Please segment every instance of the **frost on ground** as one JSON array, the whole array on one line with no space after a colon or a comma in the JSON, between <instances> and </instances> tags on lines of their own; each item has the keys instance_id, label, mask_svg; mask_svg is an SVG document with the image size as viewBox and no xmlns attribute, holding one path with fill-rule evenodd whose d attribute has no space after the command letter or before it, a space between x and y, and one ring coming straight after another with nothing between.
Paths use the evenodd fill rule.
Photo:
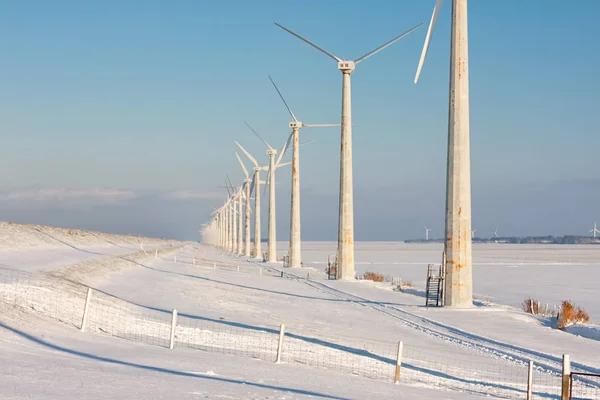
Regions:
<instances>
[{"instance_id":1,"label":"frost on ground","mask_svg":"<svg viewBox=\"0 0 600 400\"><path fill-rule=\"evenodd\" d=\"M420 388L451 390L443 393L417 392L413 398L453 398L455 392L506 398L523 398L526 389L527 361L535 361L534 394L548 398L557 398L560 388L560 358L564 352L572 355L574 370L593 372L600 370L596 355L600 350L600 342L586 340L545 327L537 318L518 311L494 306L476 307L470 310L424 309L418 291L401 293L379 290L373 282L329 282L315 269L308 280L305 269L281 270L280 265L258 263L224 254L207 247L189 245L155 259L150 255L141 255L123 266L114 266L115 259L82 262L54 269L48 274L1 271L0 303L9 307L2 320L13 325L20 320L10 315L25 315L27 319L36 318L52 326L48 319L61 321L75 333L81 324L87 288L72 281L78 280L94 287L85 333L81 337L93 344L99 342L120 346L145 344L148 352L163 351L160 363L191 357L204 357L201 370L214 372L218 361L235 355L248 370L230 369L256 380L255 369L289 371L287 379L307 375L296 383L305 391L322 394L322 388L330 388L328 398L387 398L375 390L372 396L356 390L380 385L396 395ZM404 342L399 390L390 384L394 375L399 340ZM600 394L600 382L578 379L578 389L584 393ZM285 334L281 349L283 365L272 366L278 352L280 323L285 323ZM179 311L174 336L174 351L168 352L173 307ZM331 385L314 384L314 376L332 376ZM347 387L337 384L350 377L355 382ZM28 333L38 333L32 325L27 325ZM106 341L111 336L129 341ZM237 393L231 398L254 398ZM292 396L302 396L307 393L292 392ZM385 245L377 249L386 255Z\"/></svg>"},{"instance_id":2,"label":"frost on ground","mask_svg":"<svg viewBox=\"0 0 600 400\"><path fill-rule=\"evenodd\" d=\"M120 246L137 249L140 247L140 243L150 246L162 245L177 242L164 239L133 236L119 235L93 231L70 229L39 225L18 224L10 222L0 221L0 251L7 250L14 251L16 250L38 248L77 247L97 247Z\"/></svg>"}]
</instances>

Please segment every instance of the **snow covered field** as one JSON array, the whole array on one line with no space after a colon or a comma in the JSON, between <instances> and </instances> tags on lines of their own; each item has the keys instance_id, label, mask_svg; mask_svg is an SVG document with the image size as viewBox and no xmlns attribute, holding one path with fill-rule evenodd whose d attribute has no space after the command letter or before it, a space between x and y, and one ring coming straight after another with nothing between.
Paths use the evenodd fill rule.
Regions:
<instances>
[{"instance_id":1,"label":"snow covered field","mask_svg":"<svg viewBox=\"0 0 600 400\"><path fill-rule=\"evenodd\" d=\"M599 266L594 247L475 245L476 293L494 302L467 310L425 309L422 294L427 263L439 262L441 246L391 243L358 243L356 256L359 272L370 270L413 281L416 289L403 293L392 291L389 283L326 281L323 272L327 255L334 253L335 243L305 243L303 260L310 268L282 270L281 266L241 259L201 245L187 244L182 248L163 249L156 260L153 254L131 254L93 258L69 259L61 266L59 257L49 256L51 267L44 265L41 251L27 264L26 273L0 268L0 340L6 343L0 351L3 359L0 391L10 398L91 398L138 397L265 399L286 398L378 398L467 399L490 395L502 398L525 398L528 360L535 361L534 390L538 397L557 398L560 388L560 355L570 353L575 371L600 373L600 342L549 328L545 321L506 306L518 306L529 295L543 302L571 298L589 311L600 310L600 300L571 276L572 266L581 268L590 283ZM600 380L579 381L575 389L576 398L599 398ZM94 288L85 333L79 332L87 288L76 281ZM404 342L400 386L392 385L399 340ZM286 325L281 364L275 364L281 323ZM169 350L172 308L178 311L173 350ZM18 252L0 252L5 262L14 267ZM44 373L37 373L33 363L42 362ZM543 288L553 278L551 290ZM53 271L53 277L39 271ZM553 274L545 269L557 267Z\"/></svg>"},{"instance_id":2,"label":"snow covered field","mask_svg":"<svg viewBox=\"0 0 600 400\"><path fill-rule=\"evenodd\" d=\"M600 277L600 246L586 245L521 245L499 244L473 244L473 263L474 294L479 299L520 308L523 301L531 297L539 301L543 304L560 305L562 300L571 300L580 305L589 313L592 320L600 323L600 299L597 281ZM361 274L367 271L372 271L410 281L420 288L424 288L428 263L438 264L441 262L443 245L434 243L430 244L416 244L369 242L359 242L356 246L356 262L357 272ZM303 244L303 263L321 269L325 267L328 255L335 254L336 242L308 242ZM279 241L278 247L282 256L288 244Z\"/></svg>"}]
</instances>

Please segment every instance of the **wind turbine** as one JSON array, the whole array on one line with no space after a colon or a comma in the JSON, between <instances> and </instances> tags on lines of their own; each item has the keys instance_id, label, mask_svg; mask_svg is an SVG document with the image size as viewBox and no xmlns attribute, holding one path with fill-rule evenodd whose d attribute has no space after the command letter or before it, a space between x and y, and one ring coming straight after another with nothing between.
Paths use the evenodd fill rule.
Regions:
<instances>
[{"instance_id":1,"label":"wind turbine","mask_svg":"<svg viewBox=\"0 0 600 400\"><path fill-rule=\"evenodd\" d=\"M425 227L426 241L430 240L429 239L429 231L433 230L429 228L428 229L425 225L424 229Z\"/></svg>"},{"instance_id":2,"label":"wind turbine","mask_svg":"<svg viewBox=\"0 0 600 400\"><path fill-rule=\"evenodd\" d=\"M288 146L289 140L285 142L284 146L280 152L272 147L261 137L259 133L255 130L246 122L247 127L267 146L267 155L269 155L268 177L269 193L268 224L268 245L266 262L277 262L276 251L276 209L275 198L276 200L275 173L276 169L282 166L291 164L289 163L281 163L282 158L286 151ZM275 161L275 157L279 152L279 157Z\"/></svg>"},{"instance_id":3,"label":"wind turbine","mask_svg":"<svg viewBox=\"0 0 600 400\"><path fill-rule=\"evenodd\" d=\"M254 249L251 256L255 258L261 258L261 219L260 206L261 202L260 187L261 183L260 178L260 171L265 169L264 167L260 167L256 159L237 142L234 142L246 156L254 166L254 176L251 190L254 189L255 197L254 206L255 210L254 215Z\"/></svg>"},{"instance_id":4,"label":"wind turbine","mask_svg":"<svg viewBox=\"0 0 600 400\"><path fill-rule=\"evenodd\" d=\"M231 220L231 244L228 250L232 253L236 253L238 244L238 227L237 229L238 223L237 211L238 203L242 201L235 189L227 174L227 180L229 184L231 191L231 208L230 212Z\"/></svg>"},{"instance_id":5,"label":"wind turbine","mask_svg":"<svg viewBox=\"0 0 600 400\"><path fill-rule=\"evenodd\" d=\"M245 166L237 152L234 152L244 173L245 178L244 183L244 189L245 191L244 196L246 200L245 214L244 221L244 237L245 241L244 246L244 250L243 254L247 257L251 256L250 255L250 219L251 207L250 203L251 181L248 171Z\"/></svg>"},{"instance_id":6,"label":"wind turbine","mask_svg":"<svg viewBox=\"0 0 600 400\"><path fill-rule=\"evenodd\" d=\"M600 229L599 231L596 227L596 222L594 222L594 224L593 229L588 232L593 233L593 237L595 238L597 237L596 234L599 233L600 233Z\"/></svg>"},{"instance_id":7,"label":"wind turbine","mask_svg":"<svg viewBox=\"0 0 600 400\"><path fill-rule=\"evenodd\" d=\"M289 248L288 252L289 256L289 267L301 267L301 235L300 204L299 158L299 132L302 127L327 127L338 126L341 124L308 124L298 121L291 109L288 105L279 89L271 77L269 76L270 80L293 120L288 124L292 131L286 143L286 149L292 141L292 174L291 197L290 220L290 231Z\"/></svg>"},{"instance_id":8,"label":"wind turbine","mask_svg":"<svg viewBox=\"0 0 600 400\"><path fill-rule=\"evenodd\" d=\"M469 112L468 38L467 23L467 0L452 0L450 80L447 177L446 185L445 246L444 244L445 275L444 305L460 307L473 306L472 271L471 208ZM439 15L443 0L437 0L426 36L414 83L418 81L428 49L433 30Z\"/></svg>"},{"instance_id":9,"label":"wind turbine","mask_svg":"<svg viewBox=\"0 0 600 400\"><path fill-rule=\"evenodd\" d=\"M475 237L476 229L473 229L471 232L471 236L472 238Z\"/></svg>"},{"instance_id":10,"label":"wind turbine","mask_svg":"<svg viewBox=\"0 0 600 400\"><path fill-rule=\"evenodd\" d=\"M337 263L337 278L348 280L355 279L354 250L354 229L353 196L352 147L351 95L351 86L350 75L355 69L356 65L389 46L419 27L420 24L353 61L343 60L306 39L279 24L274 24L323 53L337 62L337 66L343 75L342 98L340 169L340 185L339 208Z\"/></svg>"},{"instance_id":11,"label":"wind turbine","mask_svg":"<svg viewBox=\"0 0 600 400\"><path fill-rule=\"evenodd\" d=\"M491 235L496 238L499 237L498 232L498 228L497 228L492 232L490 232Z\"/></svg>"}]
</instances>

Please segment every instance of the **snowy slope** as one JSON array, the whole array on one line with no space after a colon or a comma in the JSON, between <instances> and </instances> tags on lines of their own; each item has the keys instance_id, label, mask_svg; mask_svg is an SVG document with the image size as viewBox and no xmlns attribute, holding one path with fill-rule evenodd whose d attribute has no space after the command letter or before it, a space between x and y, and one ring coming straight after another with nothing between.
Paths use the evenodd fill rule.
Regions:
<instances>
[{"instance_id":1,"label":"snowy slope","mask_svg":"<svg viewBox=\"0 0 600 400\"><path fill-rule=\"evenodd\" d=\"M333 372L265 362L247 358L183 349L174 351L95 335L86 335L54 323L19 318L8 323L0 322L0 353L3 361L0 365L0 392L5 400L28 399L231 399L247 400L258 399L340 399L421 399L474 400L482 397L460 393L442 393L427 389L411 388Z\"/></svg>"},{"instance_id":2,"label":"snowy slope","mask_svg":"<svg viewBox=\"0 0 600 400\"><path fill-rule=\"evenodd\" d=\"M548 328L541 320L514 309L495 305L477 307L467 310L425 309L416 278L416 290L403 293L393 292L388 285L362 281L354 282L325 281L319 261L327 258L328 245L305 246L304 260L316 268L286 269L282 278L280 266L241 259L204 246L187 244L184 248L161 252L159 258L137 253L130 261L115 256L88 260L45 269L106 292L94 291L88 333L82 334L93 343L107 343L100 351L111 353L112 340L104 341L107 335L142 343L150 349L168 346L171 312L174 307L179 311L174 353L196 358L199 349L203 350L204 364L223 365L225 376L233 370L254 381L258 378L251 370L271 369L276 352L280 323L286 324L286 337L283 347L283 364L276 367L279 374L284 367L293 376L307 374L300 387L318 398L324 387L342 398L386 398L378 394L372 397L351 386L326 385L313 376L335 376L341 382L355 374L356 386L371 388L390 381L393 373L398 340L404 342L401 393L412 393L416 386L511 398L522 398L525 389L526 363L532 359L537 366L534 391L540 396L556 396L560 386L560 358L563 353L571 354L575 371L600 372L600 343ZM63 341L64 331L75 332L80 323L86 287L33 275L26 284L14 285L15 278L6 278L0 290L11 304L30 301L30 307L13 309L25 313L27 320L48 316L71 327L54 336L56 341ZM410 265L423 271L428 260L432 263L436 247L377 243L357 245L358 268L363 269L388 268L394 276L406 278ZM519 254L508 248L506 255L494 247L483 261L505 263L518 259L531 263L537 260L552 266L552 254L561 263L566 262L564 253L545 253L534 248ZM215 386L202 393L207 396L221 394L238 398L253 398ZM448 392L414 392L417 398L456 398ZM569 256L584 266L594 260L585 250L580 255L574 248ZM580 390L600 396L600 382L590 382ZM222 354L242 357L226 365L221 363ZM510 283L511 276L503 276L494 282L501 290L503 282ZM18 318L7 318L3 312L3 321L11 326L20 323ZM35 324L24 324L23 330L36 335ZM570 288L559 280L555 285L565 293ZM534 282L538 271L530 269L529 281ZM49 285L53 288L51 294L42 294ZM235 370L235 362L248 370ZM255 392L257 399L270 394ZM57 326L48 320L47 327ZM50 298L54 307L46 305Z\"/></svg>"}]
</instances>

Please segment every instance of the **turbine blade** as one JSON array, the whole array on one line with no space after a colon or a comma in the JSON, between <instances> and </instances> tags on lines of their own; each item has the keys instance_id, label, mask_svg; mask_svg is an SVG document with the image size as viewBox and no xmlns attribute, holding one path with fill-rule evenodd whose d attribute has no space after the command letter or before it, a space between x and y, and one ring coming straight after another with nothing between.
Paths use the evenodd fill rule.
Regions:
<instances>
[{"instance_id":1,"label":"turbine blade","mask_svg":"<svg viewBox=\"0 0 600 400\"><path fill-rule=\"evenodd\" d=\"M303 122L303 127L337 127L342 125L340 124L304 124Z\"/></svg>"},{"instance_id":2,"label":"turbine blade","mask_svg":"<svg viewBox=\"0 0 600 400\"><path fill-rule=\"evenodd\" d=\"M276 90L287 109L291 116L292 116L293 120L297 122L298 121L290 108L284 98L277 86L269 74L269 78L271 82Z\"/></svg>"},{"instance_id":3,"label":"turbine blade","mask_svg":"<svg viewBox=\"0 0 600 400\"><path fill-rule=\"evenodd\" d=\"M256 174L254 174L251 185L250 190L250 195L251 197L253 192L254 192L256 180Z\"/></svg>"},{"instance_id":4,"label":"turbine blade","mask_svg":"<svg viewBox=\"0 0 600 400\"><path fill-rule=\"evenodd\" d=\"M311 141L304 142L299 144L299 146L302 146L315 142L315 140L309 140Z\"/></svg>"},{"instance_id":5,"label":"turbine blade","mask_svg":"<svg viewBox=\"0 0 600 400\"><path fill-rule=\"evenodd\" d=\"M275 164L278 167L289 146L289 144L293 136L293 130L291 134L290 134L283 147Z\"/></svg>"},{"instance_id":6,"label":"turbine blade","mask_svg":"<svg viewBox=\"0 0 600 400\"><path fill-rule=\"evenodd\" d=\"M257 131L252 128L245 120L244 122L248 128L250 128L261 141L263 141L270 150L273 150L273 148L259 135Z\"/></svg>"},{"instance_id":7,"label":"turbine blade","mask_svg":"<svg viewBox=\"0 0 600 400\"><path fill-rule=\"evenodd\" d=\"M425 58L427 54L429 45L434 28L437 21L442 4L444 0L437 0L433 12L429 27L426 36L421 56L418 66L414 81L417 85L419 78L424 62Z\"/></svg>"},{"instance_id":8,"label":"turbine blade","mask_svg":"<svg viewBox=\"0 0 600 400\"><path fill-rule=\"evenodd\" d=\"M272 172L270 168L269 168L263 191L263 196L267 196L266 195L267 186L270 186L270 178L271 172Z\"/></svg>"},{"instance_id":9,"label":"turbine blade","mask_svg":"<svg viewBox=\"0 0 600 400\"><path fill-rule=\"evenodd\" d=\"M277 166L277 168L284 166L289 165L292 163L290 162L284 162L286 163L282 163Z\"/></svg>"},{"instance_id":10,"label":"turbine blade","mask_svg":"<svg viewBox=\"0 0 600 400\"><path fill-rule=\"evenodd\" d=\"M227 179L225 179L225 185L227 186L225 186L227 190L229 196L231 196L231 192L230 192L228 184Z\"/></svg>"},{"instance_id":11,"label":"turbine blade","mask_svg":"<svg viewBox=\"0 0 600 400\"><path fill-rule=\"evenodd\" d=\"M235 152L236 157L238 160L246 178L247 179L249 178L249 174L246 168L237 152Z\"/></svg>"},{"instance_id":12,"label":"turbine blade","mask_svg":"<svg viewBox=\"0 0 600 400\"><path fill-rule=\"evenodd\" d=\"M338 57L328 52L322 48L313 43L299 35L290 30L275 22L275 25L303 41L326 55L330 57L338 62L340 62L343 60Z\"/></svg>"},{"instance_id":13,"label":"turbine blade","mask_svg":"<svg viewBox=\"0 0 600 400\"><path fill-rule=\"evenodd\" d=\"M255 158L251 156L249 152L244 149L239 143L235 141L234 143L237 145L248 158L252 163L255 167L259 167L257 162Z\"/></svg>"},{"instance_id":14,"label":"turbine blade","mask_svg":"<svg viewBox=\"0 0 600 400\"><path fill-rule=\"evenodd\" d=\"M231 190L231 191L235 196L235 189L228 175L229 174L226 174L227 182L228 180Z\"/></svg>"},{"instance_id":15,"label":"turbine blade","mask_svg":"<svg viewBox=\"0 0 600 400\"><path fill-rule=\"evenodd\" d=\"M419 24L400 35L396 37L375 49L354 61L355 64L357 64L377 53L409 34L418 28L423 24L421 23Z\"/></svg>"}]
</instances>

